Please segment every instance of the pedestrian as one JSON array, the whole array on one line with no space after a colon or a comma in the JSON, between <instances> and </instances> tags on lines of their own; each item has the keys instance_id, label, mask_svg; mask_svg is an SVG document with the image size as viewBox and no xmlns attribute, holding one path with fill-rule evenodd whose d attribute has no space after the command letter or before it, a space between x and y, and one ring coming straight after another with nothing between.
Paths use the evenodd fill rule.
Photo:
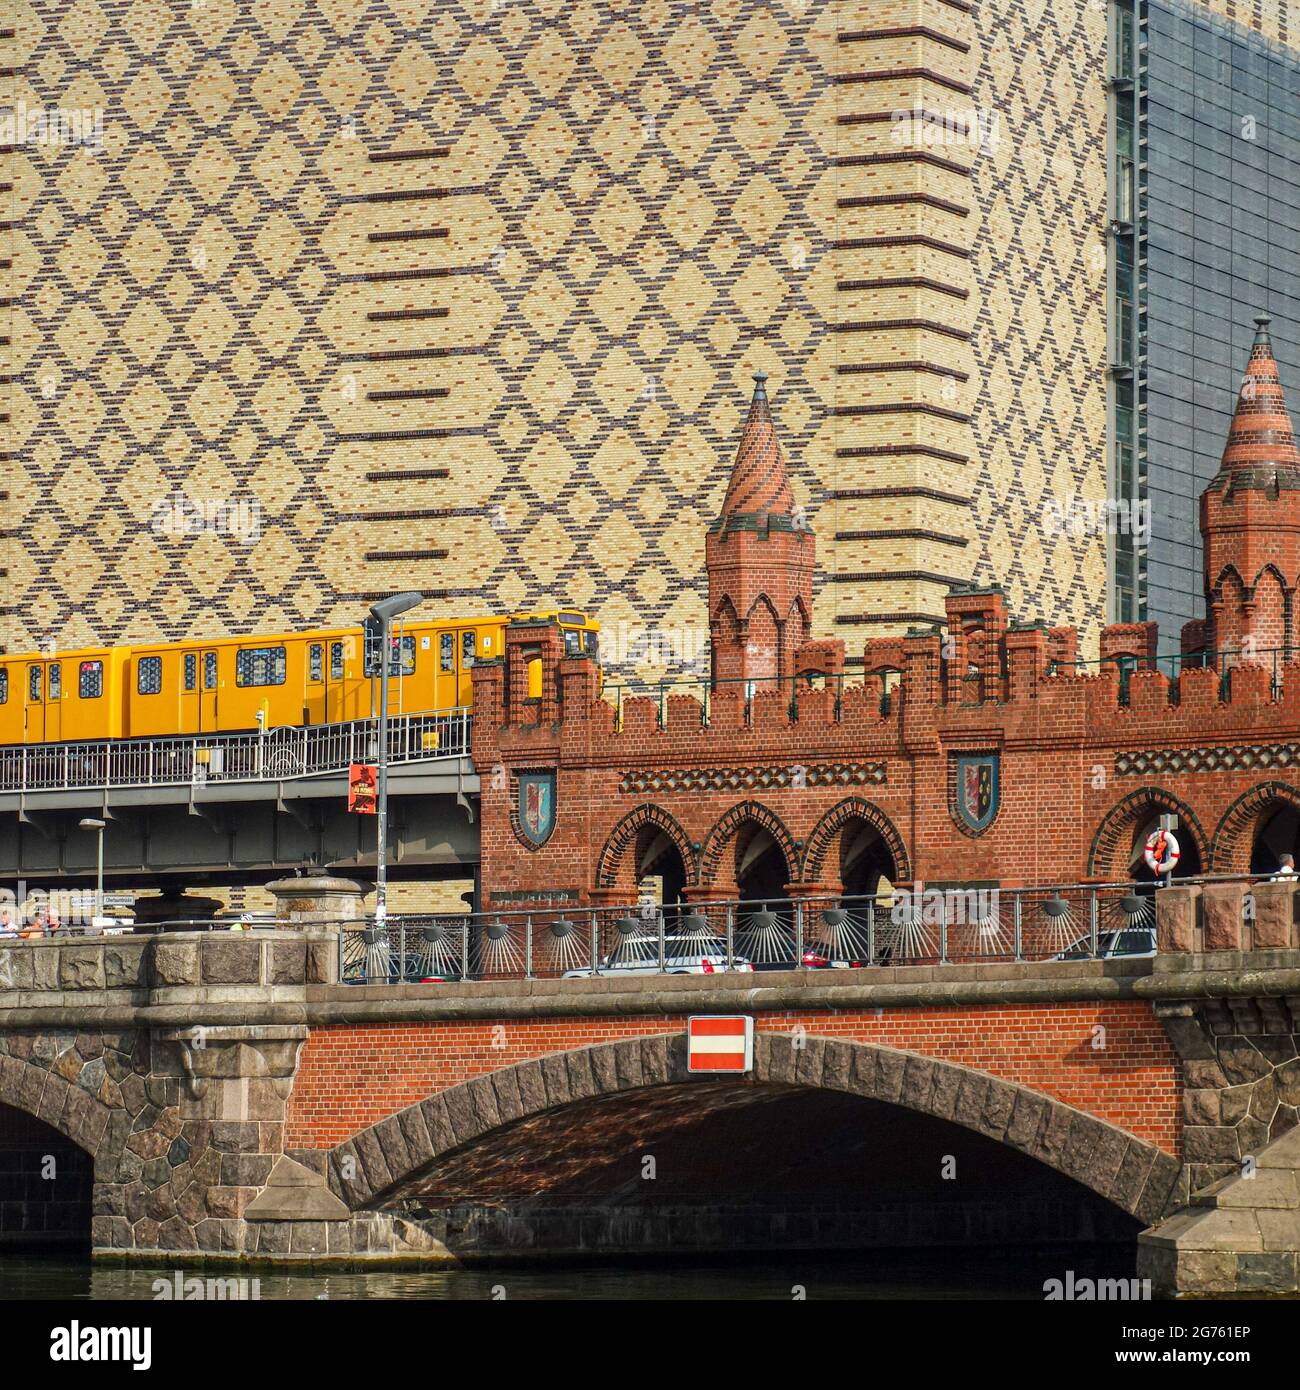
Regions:
<instances>
[{"instance_id":1,"label":"pedestrian","mask_svg":"<svg viewBox=\"0 0 1300 1390\"><path fill-rule=\"evenodd\" d=\"M1294 856L1290 853L1284 852L1278 856L1279 862L1279 869L1273 876L1272 881L1288 881L1296 876L1296 869Z\"/></svg>"}]
</instances>

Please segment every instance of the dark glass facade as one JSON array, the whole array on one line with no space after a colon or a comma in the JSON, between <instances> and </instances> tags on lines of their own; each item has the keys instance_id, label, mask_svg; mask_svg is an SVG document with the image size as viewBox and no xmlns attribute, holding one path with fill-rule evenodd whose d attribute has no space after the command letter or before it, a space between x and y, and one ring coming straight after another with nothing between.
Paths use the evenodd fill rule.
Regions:
<instances>
[{"instance_id":1,"label":"dark glass facade","mask_svg":"<svg viewBox=\"0 0 1300 1390\"><path fill-rule=\"evenodd\" d=\"M1272 339L1293 413L1300 407L1300 56L1181 0L1146 0L1137 14L1145 44L1141 66L1141 162L1138 193L1144 290L1135 386L1141 412L1137 467L1151 511L1151 533L1137 599L1139 616L1160 621L1163 651L1176 650L1181 624L1203 613L1198 497L1219 466L1257 313L1272 314Z\"/></svg>"}]
</instances>

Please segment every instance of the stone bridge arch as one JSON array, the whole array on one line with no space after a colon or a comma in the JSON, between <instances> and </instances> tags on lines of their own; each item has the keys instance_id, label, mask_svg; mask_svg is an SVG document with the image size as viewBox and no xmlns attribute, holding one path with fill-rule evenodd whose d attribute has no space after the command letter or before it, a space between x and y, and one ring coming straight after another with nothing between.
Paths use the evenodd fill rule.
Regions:
<instances>
[{"instance_id":1,"label":"stone bridge arch","mask_svg":"<svg viewBox=\"0 0 1300 1390\"><path fill-rule=\"evenodd\" d=\"M114 1110L82 1087L36 1061L10 1054L0 1055L0 1102L42 1121L98 1162L101 1152L114 1159L124 1138L121 1125L112 1125Z\"/></svg>"},{"instance_id":2,"label":"stone bridge arch","mask_svg":"<svg viewBox=\"0 0 1300 1390\"><path fill-rule=\"evenodd\" d=\"M797 1050L789 1034L757 1034L753 1074L740 1085L770 1084L845 1092L949 1121L1013 1147L1083 1185L1127 1213L1150 1225L1174 1205L1181 1164L1151 1143L1043 1093L957 1063L869 1043L809 1036ZM328 1155L329 1184L353 1210L379 1208L385 1196L438 1159L512 1124L582 1101L643 1089L675 1086L696 1081L686 1071L685 1034L673 1033L631 1038L549 1054L472 1078L392 1115L336 1146Z\"/></svg>"}]
</instances>

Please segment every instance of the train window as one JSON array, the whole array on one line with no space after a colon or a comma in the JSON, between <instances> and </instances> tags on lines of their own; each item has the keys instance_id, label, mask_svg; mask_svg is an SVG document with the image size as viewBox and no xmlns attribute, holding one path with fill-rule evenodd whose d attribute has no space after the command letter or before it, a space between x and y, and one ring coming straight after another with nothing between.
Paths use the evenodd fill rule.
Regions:
<instances>
[{"instance_id":1,"label":"train window","mask_svg":"<svg viewBox=\"0 0 1300 1390\"><path fill-rule=\"evenodd\" d=\"M410 675L414 673L416 665L416 641L414 636L404 636L400 638L390 636L389 676L391 679L399 675ZM365 661L365 672L367 676L379 676L379 645L375 644L373 656L368 643Z\"/></svg>"},{"instance_id":2,"label":"train window","mask_svg":"<svg viewBox=\"0 0 1300 1390\"><path fill-rule=\"evenodd\" d=\"M455 638L453 633L449 632L439 634L439 668L442 673L455 672Z\"/></svg>"},{"instance_id":3,"label":"train window","mask_svg":"<svg viewBox=\"0 0 1300 1390\"><path fill-rule=\"evenodd\" d=\"M184 689L191 692L197 688L197 654L187 652L184 656Z\"/></svg>"},{"instance_id":4,"label":"train window","mask_svg":"<svg viewBox=\"0 0 1300 1390\"><path fill-rule=\"evenodd\" d=\"M323 668L324 649L322 644L311 644L309 651L309 681L318 683L324 679Z\"/></svg>"},{"instance_id":5,"label":"train window","mask_svg":"<svg viewBox=\"0 0 1300 1390\"><path fill-rule=\"evenodd\" d=\"M137 691L141 696L160 694L162 689L162 657L147 657L139 659L137 673Z\"/></svg>"},{"instance_id":6,"label":"train window","mask_svg":"<svg viewBox=\"0 0 1300 1390\"><path fill-rule=\"evenodd\" d=\"M85 661L79 664L78 697L83 700L100 698L103 694L103 661Z\"/></svg>"},{"instance_id":7,"label":"train window","mask_svg":"<svg viewBox=\"0 0 1300 1390\"><path fill-rule=\"evenodd\" d=\"M342 680L344 676L344 642L336 641L331 644L330 655L330 680Z\"/></svg>"},{"instance_id":8,"label":"train window","mask_svg":"<svg viewBox=\"0 0 1300 1390\"><path fill-rule=\"evenodd\" d=\"M402 675L413 675L416 665L416 640L414 636L403 636L400 640L400 667Z\"/></svg>"},{"instance_id":9,"label":"train window","mask_svg":"<svg viewBox=\"0 0 1300 1390\"><path fill-rule=\"evenodd\" d=\"M213 690L217 689L217 653L213 651L204 652L204 690Z\"/></svg>"},{"instance_id":10,"label":"train window","mask_svg":"<svg viewBox=\"0 0 1300 1390\"><path fill-rule=\"evenodd\" d=\"M566 656L578 656L582 654L582 634L574 629L567 629L563 631L564 643L564 651Z\"/></svg>"},{"instance_id":11,"label":"train window","mask_svg":"<svg viewBox=\"0 0 1300 1390\"><path fill-rule=\"evenodd\" d=\"M474 666L476 647L476 633L472 630L462 631L462 669L470 669Z\"/></svg>"},{"instance_id":12,"label":"train window","mask_svg":"<svg viewBox=\"0 0 1300 1390\"><path fill-rule=\"evenodd\" d=\"M570 625L584 626L586 622L586 618L584 614L571 612L562 612L558 614L558 620L561 625Z\"/></svg>"},{"instance_id":13,"label":"train window","mask_svg":"<svg viewBox=\"0 0 1300 1390\"><path fill-rule=\"evenodd\" d=\"M586 654L593 658L597 658L599 654L599 642L598 633L591 631L586 631L585 636Z\"/></svg>"},{"instance_id":14,"label":"train window","mask_svg":"<svg viewBox=\"0 0 1300 1390\"><path fill-rule=\"evenodd\" d=\"M258 686L276 686L285 684L287 669L287 653L285 647L272 647L241 649L237 652L236 669L236 684L241 687Z\"/></svg>"},{"instance_id":15,"label":"train window","mask_svg":"<svg viewBox=\"0 0 1300 1390\"><path fill-rule=\"evenodd\" d=\"M52 701L61 699L61 663L52 663L49 669L48 682L48 699Z\"/></svg>"},{"instance_id":16,"label":"train window","mask_svg":"<svg viewBox=\"0 0 1300 1390\"><path fill-rule=\"evenodd\" d=\"M42 701L42 672L40 666L33 665L29 667L29 701L33 703Z\"/></svg>"},{"instance_id":17,"label":"train window","mask_svg":"<svg viewBox=\"0 0 1300 1390\"><path fill-rule=\"evenodd\" d=\"M9 674L7 668L0 668L0 705L4 704L8 702L9 688Z\"/></svg>"}]
</instances>

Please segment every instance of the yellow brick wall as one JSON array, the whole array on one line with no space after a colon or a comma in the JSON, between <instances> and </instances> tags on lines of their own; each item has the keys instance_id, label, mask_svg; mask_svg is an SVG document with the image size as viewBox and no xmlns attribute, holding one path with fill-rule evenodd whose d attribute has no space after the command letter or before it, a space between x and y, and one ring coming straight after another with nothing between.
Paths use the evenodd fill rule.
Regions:
<instances>
[{"instance_id":1,"label":"yellow brick wall","mask_svg":"<svg viewBox=\"0 0 1300 1390\"><path fill-rule=\"evenodd\" d=\"M438 611L567 601L591 607L611 631L663 628L680 648L703 632L702 534L723 493L752 369L764 368L797 488L820 540L817 632L859 642L940 612L949 580L1010 577L1016 612L1096 625L1103 577L1091 550L1050 551L1037 542L1036 511L1053 487L1097 488L1103 466L1102 281L1090 262L1102 158L1104 28L1087 0L775 0L538 0L533 4L247 0L10 0L7 94L32 110L53 106L102 111L103 149L28 144L0 157L4 195L4 530L23 539L0 584L0 643L11 648L357 621L374 593L418 586ZM906 139L895 112L997 115L996 148ZM173 503L241 502L250 527L183 535L167 527Z\"/></svg>"}]
</instances>

